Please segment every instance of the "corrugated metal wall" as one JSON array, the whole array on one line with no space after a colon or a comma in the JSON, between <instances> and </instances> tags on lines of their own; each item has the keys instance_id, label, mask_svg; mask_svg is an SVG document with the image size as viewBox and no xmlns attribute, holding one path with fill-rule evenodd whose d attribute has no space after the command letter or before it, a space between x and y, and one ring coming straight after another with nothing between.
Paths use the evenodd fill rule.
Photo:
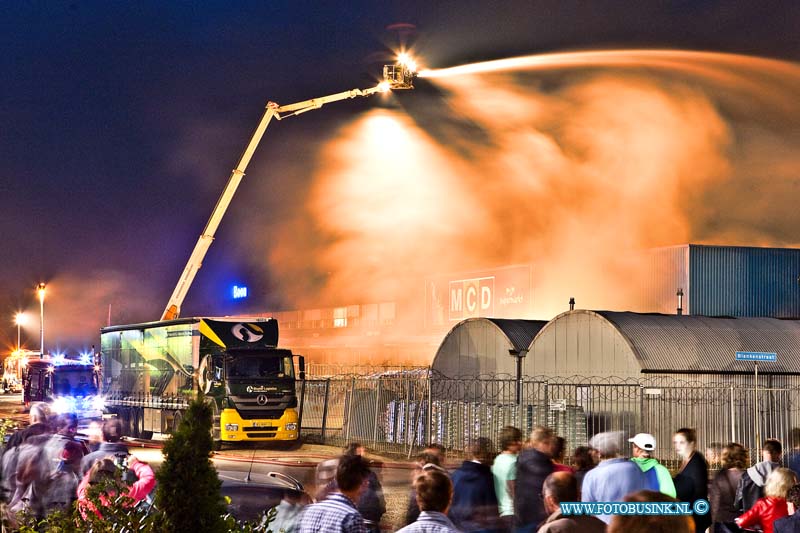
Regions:
<instances>
[{"instance_id":1,"label":"corrugated metal wall","mask_svg":"<svg viewBox=\"0 0 800 533\"><path fill-rule=\"evenodd\" d=\"M689 286L689 245L681 245L654 249L650 252L647 264L649 269L640 294L641 303L637 308L629 310L641 312L655 312L675 315L677 307L677 289L684 289L683 306L684 313L689 314L691 310L690 306L691 300Z\"/></svg>"},{"instance_id":2,"label":"corrugated metal wall","mask_svg":"<svg viewBox=\"0 0 800 533\"><path fill-rule=\"evenodd\" d=\"M531 345L523 366L525 377L532 378L559 376L617 376L621 377L638 376L640 372L640 365L627 342L616 328L604 318L593 313L573 312L560 315L544 327Z\"/></svg>"},{"instance_id":3,"label":"corrugated metal wall","mask_svg":"<svg viewBox=\"0 0 800 533\"><path fill-rule=\"evenodd\" d=\"M652 250L647 263L649 268L640 295L639 304L630 310L676 314L678 289L683 288L683 309L685 314L717 316L800 318L800 249L763 248L723 246L683 245Z\"/></svg>"},{"instance_id":4,"label":"corrugated metal wall","mask_svg":"<svg viewBox=\"0 0 800 533\"><path fill-rule=\"evenodd\" d=\"M514 347L503 332L491 321L484 319L471 319L460 323L450 331L441 344L437 352L432 365L433 370L453 378L467 376L494 376L501 375L516 376L516 361L508 352Z\"/></svg>"},{"instance_id":5,"label":"corrugated metal wall","mask_svg":"<svg viewBox=\"0 0 800 533\"><path fill-rule=\"evenodd\" d=\"M800 275L800 250L789 249L739 247L726 247L689 245L691 299L692 303L691 313L712 316L769 316L782 318L800 317L800 285L797 280Z\"/></svg>"}]
</instances>

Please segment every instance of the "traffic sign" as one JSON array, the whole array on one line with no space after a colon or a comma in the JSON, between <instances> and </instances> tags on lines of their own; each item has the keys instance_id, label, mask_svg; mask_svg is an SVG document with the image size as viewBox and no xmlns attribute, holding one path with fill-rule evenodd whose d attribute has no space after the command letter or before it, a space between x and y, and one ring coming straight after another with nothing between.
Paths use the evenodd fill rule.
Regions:
<instances>
[{"instance_id":1,"label":"traffic sign","mask_svg":"<svg viewBox=\"0 0 800 533\"><path fill-rule=\"evenodd\" d=\"M734 358L738 361L753 361L757 362L764 361L769 361L773 362L777 360L777 353L761 352L736 352L736 357Z\"/></svg>"}]
</instances>

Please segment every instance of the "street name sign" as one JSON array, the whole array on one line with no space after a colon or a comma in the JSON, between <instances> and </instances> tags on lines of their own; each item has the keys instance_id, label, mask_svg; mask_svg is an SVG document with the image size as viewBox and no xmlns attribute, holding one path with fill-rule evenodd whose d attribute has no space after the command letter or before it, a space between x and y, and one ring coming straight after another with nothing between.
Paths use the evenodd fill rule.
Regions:
<instances>
[{"instance_id":1,"label":"street name sign","mask_svg":"<svg viewBox=\"0 0 800 533\"><path fill-rule=\"evenodd\" d=\"M777 359L777 353L759 352L736 352L735 360L740 361L749 361L760 362L764 361L775 362Z\"/></svg>"}]
</instances>

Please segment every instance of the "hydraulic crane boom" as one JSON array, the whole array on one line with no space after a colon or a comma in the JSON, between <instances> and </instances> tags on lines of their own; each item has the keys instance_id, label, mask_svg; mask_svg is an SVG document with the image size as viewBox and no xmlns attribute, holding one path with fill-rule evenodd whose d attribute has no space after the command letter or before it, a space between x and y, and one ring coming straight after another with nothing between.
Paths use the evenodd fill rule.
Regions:
<instances>
[{"instance_id":1,"label":"hydraulic crane boom","mask_svg":"<svg viewBox=\"0 0 800 533\"><path fill-rule=\"evenodd\" d=\"M363 89L355 89L287 105L281 106L273 102L269 102L263 115L231 175L205 227L196 244L162 315L161 320L169 320L179 317L180 308L212 242L219 225L245 173L246 169L272 118L280 120L319 108L328 103L359 97L366 97L379 92L401 89L413 89L413 78L417 67L406 55L397 64L384 66L383 81L374 87Z\"/></svg>"}]
</instances>

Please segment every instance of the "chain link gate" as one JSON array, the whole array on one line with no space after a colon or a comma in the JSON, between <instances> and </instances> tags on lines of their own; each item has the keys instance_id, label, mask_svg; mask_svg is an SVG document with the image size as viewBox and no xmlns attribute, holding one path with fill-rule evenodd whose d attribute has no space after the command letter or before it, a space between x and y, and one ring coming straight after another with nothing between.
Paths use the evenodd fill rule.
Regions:
<instances>
[{"instance_id":1,"label":"chain link gate","mask_svg":"<svg viewBox=\"0 0 800 533\"><path fill-rule=\"evenodd\" d=\"M750 450L753 462L759 460L760 443L756 439L756 420L762 438L778 438L788 449L792 444L792 429L800 427L800 387L758 388L758 403L753 385L687 381L661 376L637 379L589 378L579 377L518 381L510 378L455 379L434 375L425 370L374 376L355 376L308 380L299 383L302 436L308 441L340 446L356 440L375 451L411 456L427 443L438 442L456 454L463 454L472 440L483 436L495 442L504 426L516 426L527 436L536 425L548 426L566 439L568 456L577 446L586 445L593 434L605 431L622 431L629 435L641 432L653 433L657 441L656 457L670 464L677 464L679 460L671 445L672 434L683 426L697 429L700 450L713 443L739 442Z\"/></svg>"}]
</instances>

